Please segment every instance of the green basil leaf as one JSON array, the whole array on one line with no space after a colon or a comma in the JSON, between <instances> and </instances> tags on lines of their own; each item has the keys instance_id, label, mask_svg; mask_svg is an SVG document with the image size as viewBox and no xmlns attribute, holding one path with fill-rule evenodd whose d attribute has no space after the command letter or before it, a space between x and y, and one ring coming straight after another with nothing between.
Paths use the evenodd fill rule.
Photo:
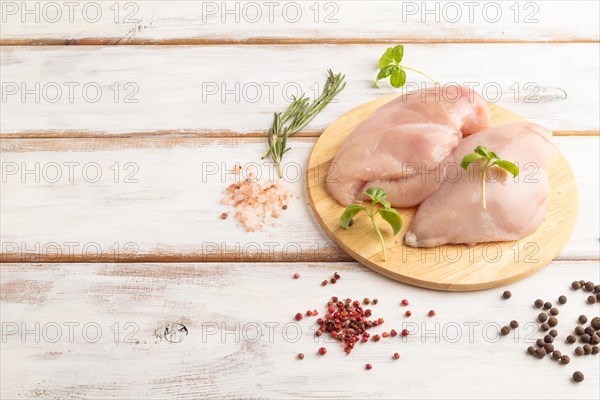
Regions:
<instances>
[{"instance_id":1,"label":"green basil leaf","mask_svg":"<svg viewBox=\"0 0 600 400\"><path fill-rule=\"evenodd\" d=\"M352 204L348 206L347 206L345 210L340 218L340 224L344 229L348 229L350 226L350 222L356 214L358 214L360 211L365 210L362 206L356 204Z\"/></svg>"},{"instance_id":2,"label":"green basil leaf","mask_svg":"<svg viewBox=\"0 0 600 400\"><path fill-rule=\"evenodd\" d=\"M392 64L385 67L379 71L377 78L374 84L375 88L379 88L378 84L379 80L386 78L399 68L399 67L393 64Z\"/></svg>"},{"instance_id":3,"label":"green basil leaf","mask_svg":"<svg viewBox=\"0 0 600 400\"><path fill-rule=\"evenodd\" d=\"M470 164L483 158L485 157L481 155L476 153L472 153L467 155L462 159L460 166L465 170L467 170Z\"/></svg>"},{"instance_id":4,"label":"green basil leaf","mask_svg":"<svg viewBox=\"0 0 600 400\"><path fill-rule=\"evenodd\" d=\"M392 55L393 59L396 63L400 63L402 61L404 53L404 49L403 45L398 45L393 48Z\"/></svg>"},{"instance_id":5,"label":"green basil leaf","mask_svg":"<svg viewBox=\"0 0 600 400\"><path fill-rule=\"evenodd\" d=\"M507 171L513 175L513 177L515 177L519 174L519 170L518 166L511 162L504 160L499 160L494 163L494 164Z\"/></svg>"},{"instance_id":6,"label":"green basil leaf","mask_svg":"<svg viewBox=\"0 0 600 400\"><path fill-rule=\"evenodd\" d=\"M385 208L379 210L379 213L383 219L389 223L393 230L394 235L397 235L400 231L402 227L402 219L399 213L394 209L389 209Z\"/></svg>"},{"instance_id":7,"label":"green basil leaf","mask_svg":"<svg viewBox=\"0 0 600 400\"><path fill-rule=\"evenodd\" d=\"M498 154L492 151L489 152L489 153L491 157L499 160L502 158L498 155Z\"/></svg>"},{"instance_id":8,"label":"green basil leaf","mask_svg":"<svg viewBox=\"0 0 600 400\"><path fill-rule=\"evenodd\" d=\"M365 192L372 200L374 205L375 204L384 200L387 198L387 194L383 189L375 187L369 187Z\"/></svg>"},{"instance_id":9,"label":"green basil leaf","mask_svg":"<svg viewBox=\"0 0 600 400\"><path fill-rule=\"evenodd\" d=\"M479 154L484 157L491 158L491 155L489 149L488 149L484 146L477 146L475 149L475 153Z\"/></svg>"},{"instance_id":10,"label":"green basil leaf","mask_svg":"<svg viewBox=\"0 0 600 400\"><path fill-rule=\"evenodd\" d=\"M389 209L391 208L391 204L390 201L383 199L377 200L379 201L377 202L387 209Z\"/></svg>"},{"instance_id":11,"label":"green basil leaf","mask_svg":"<svg viewBox=\"0 0 600 400\"><path fill-rule=\"evenodd\" d=\"M393 58L394 49L390 47L391 48L387 48L383 55L381 57L378 63L378 68L381 69L390 64L394 62L394 56Z\"/></svg>"},{"instance_id":12,"label":"green basil leaf","mask_svg":"<svg viewBox=\"0 0 600 400\"><path fill-rule=\"evenodd\" d=\"M404 70L403 69L399 69L393 73L392 74L390 80L391 85L396 88L399 88L403 86L406 82L406 74Z\"/></svg>"},{"instance_id":13,"label":"green basil leaf","mask_svg":"<svg viewBox=\"0 0 600 400\"><path fill-rule=\"evenodd\" d=\"M399 69L399 67L395 65L390 65L386 66L380 70L377 77L377 81L378 81L385 78L389 76L397 70Z\"/></svg>"}]
</instances>

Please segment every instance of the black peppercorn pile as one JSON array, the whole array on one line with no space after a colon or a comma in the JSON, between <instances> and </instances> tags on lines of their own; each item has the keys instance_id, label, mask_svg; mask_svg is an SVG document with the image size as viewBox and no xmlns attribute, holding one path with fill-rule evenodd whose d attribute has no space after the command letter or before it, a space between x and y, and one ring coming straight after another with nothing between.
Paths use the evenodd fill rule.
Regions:
<instances>
[{"instance_id":1,"label":"black peppercorn pile","mask_svg":"<svg viewBox=\"0 0 600 400\"><path fill-rule=\"evenodd\" d=\"M527 347L527 353L539 359L543 359L547 356L562 365L568 365L572 359L555 347L555 339L558 335L558 331L553 328L559 325L558 315L560 314L559 308L553 306L551 302L538 299L533 302L534 308L545 310L537 315L540 331L545 333L543 337L536 341L536 346ZM564 345L570 345L580 343L573 351L574 356L597 355L600 351L600 317L596 316L589 320L586 315L579 315L578 323L573 330L573 334L567 335ZM600 301L600 285L595 285L592 281L587 281L574 281L571 285L571 289L575 291L581 290L590 293L585 302L590 305ZM572 374L572 381L578 383L584 380L583 372L577 371ZM556 303L563 305L567 303L567 296L561 295ZM501 330L501 335L508 335L510 328L506 326ZM504 300L510 298L510 296L503 295ZM518 325L510 324L513 329Z\"/></svg>"}]
</instances>

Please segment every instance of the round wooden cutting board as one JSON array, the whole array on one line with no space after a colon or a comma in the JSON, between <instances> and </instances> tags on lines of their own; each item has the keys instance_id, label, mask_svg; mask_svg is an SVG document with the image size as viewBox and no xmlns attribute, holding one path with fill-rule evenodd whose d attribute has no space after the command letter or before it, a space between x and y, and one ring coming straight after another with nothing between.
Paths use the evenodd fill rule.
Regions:
<instances>
[{"instance_id":1,"label":"round wooden cutting board","mask_svg":"<svg viewBox=\"0 0 600 400\"><path fill-rule=\"evenodd\" d=\"M402 231L394 238L390 227L383 221L379 224L386 243L387 261L382 261L380 244L366 214L357 216L352 227L346 231L339 224L339 219L344 209L327 191L325 184L328 168L338 149L357 125L372 114L376 109L398 96L394 95L375 100L358 107L339 118L323 132L314 147L309 161L307 177L309 201L317 219L324 230L341 248L356 260L377 272L401 282L432 289L450 291L473 291L503 286L528 276L541 269L555 258L569 240L576 223L578 212L578 193L575 178L567 161L559 149L555 146L549 174L551 190L549 210L545 221L534 233L517 242L501 242L474 245L448 245L425 249L416 249L403 245L403 238L412 221L416 208L399 209L404 222ZM520 116L498 106L490 104L493 125L522 120Z\"/></svg>"}]
</instances>

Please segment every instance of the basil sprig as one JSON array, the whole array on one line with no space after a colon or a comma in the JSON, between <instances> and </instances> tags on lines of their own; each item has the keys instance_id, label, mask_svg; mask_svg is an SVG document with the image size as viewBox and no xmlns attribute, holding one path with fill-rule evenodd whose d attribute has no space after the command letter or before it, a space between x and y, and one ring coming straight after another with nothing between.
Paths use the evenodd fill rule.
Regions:
<instances>
[{"instance_id":1,"label":"basil sprig","mask_svg":"<svg viewBox=\"0 0 600 400\"><path fill-rule=\"evenodd\" d=\"M381 218L387 222L392 228L394 236L400 232L403 223L400 214L395 209L391 208L391 204L387 199L387 193L383 190L379 188L368 188L365 193L371 198L371 205L369 209L357 204L352 204L347 206L340 219L340 225L345 229L349 229L352 223L353 219L359 212L364 211L369 217L373 227L381 243L383 261L386 261L386 251L383 237L375 221L375 217L378 213ZM380 204L382 207L375 207Z\"/></svg>"},{"instance_id":2,"label":"basil sprig","mask_svg":"<svg viewBox=\"0 0 600 400\"><path fill-rule=\"evenodd\" d=\"M387 48L383 55L380 59L378 65L379 71L374 85L377 89L379 81L388 77L390 78L390 83L394 88L399 88L405 85L406 81L406 74L405 70L408 70L416 72L435 82L433 79L424 73L416 69L411 68L401 64L404 54L404 45L398 45L394 47Z\"/></svg>"},{"instance_id":3,"label":"basil sprig","mask_svg":"<svg viewBox=\"0 0 600 400\"><path fill-rule=\"evenodd\" d=\"M479 161L483 162L482 185L482 198L483 208L486 209L486 191L485 186L487 173L490 168L496 166L508 172L515 177L519 175L519 170L518 166L511 162L503 159L496 153L483 146L477 146L473 153L466 155L461 162L461 167L466 171L471 163Z\"/></svg>"}]
</instances>

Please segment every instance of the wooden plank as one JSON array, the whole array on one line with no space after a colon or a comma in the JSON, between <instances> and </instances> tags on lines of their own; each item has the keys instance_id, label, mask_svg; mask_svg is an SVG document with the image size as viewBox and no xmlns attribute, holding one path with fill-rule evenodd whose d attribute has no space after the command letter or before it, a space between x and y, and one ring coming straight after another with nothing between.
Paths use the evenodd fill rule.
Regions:
<instances>
[{"instance_id":1,"label":"wooden plank","mask_svg":"<svg viewBox=\"0 0 600 400\"><path fill-rule=\"evenodd\" d=\"M154 131L165 135L193 136L264 132L271 125L273 113L284 110L293 96L305 92L311 96L322 89L327 68L347 73L348 85L337 101L332 104L307 127L307 132L319 132L342 114L363 103L395 92L387 83L377 90L372 83L376 73L375 64L385 45L334 46L220 46L200 47L162 46L94 47L4 47L1 54L3 97L0 118L2 135L38 137L56 136L77 137L86 134L94 136L149 134ZM406 47L405 63L426 71L441 82L457 82L475 87L489 100L553 130L595 132L600 130L597 105L600 101L600 89L597 71L600 67L600 48L595 44L472 44L468 45L413 45ZM418 74L409 74L407 90L418 88L426 83Z\"/></svg>"},{"instance_id":2,"label":"wooden plank","mask_svg":"<svg viewBox=\"0 0 600 400\"><path fill-rule=\"evenodd\" d=\"M264 138L189 139L154 138L56 139L3 139L1 143L2 157L2 190L0 194L2 260L6 262L141 261L338 261L350 260L322 232L310 211L305 192L307 162L316 138L299 138L291 142L292 150L285 155L284 173L294 198L275 227L268 227L262 232L246 233L232 219L221 220L219 215L228 209L219 203L224 190L236 177L231 173L236 163L257 168L262 179L274 178L275 173L270 162L259 160L266 147ZM568 159L578 181L580 201L580 218L573 237L561 254L560 259L599 259L598 238L599 211L597 205L600 178L596 163L600 145L599 137L556 137L556 143Z\"/></svg>"},{"instance_id":3,"label":"wooden plank","mask_svg":"<svg viewBox=\"0 0 600 400\"><path fill-rule=\"evenodd\" d=\"M138 0L113 2L81 1L71 5L61 2L32 2L2 1L3 25L0 41L3 45L46 44L95 44L106 45L139 44L296 44L319 43L347 44L368 43L495 42L573 42L598 41L599 36L596 16L600 11L596 1L570 1L468 2L438 1L428 4L417 1L376 1L362 2L348 1L278 2L230 1L175 2Z\"/></svg>"},{"instance_id":4,"label":"wooden plank","mask_svg":"<svg viewBox=\"0 0 600 400\"><path fill-rule=\"evenodd\" d=\"M514 294L508 302L500 298L503 289L450 295L403 285L378 275L355 263L295 264L36 264L5 264L0 267L2 340L1 398L309 398L313 399L366 398L451 398L503 398L560 399L564 398L593 399L600 395L598 355L579 357L573 356L574 345L564 344L565 336L572 332L579 314L598 315L598 305L585 305L587 293L570 291L570 282L579 279L599 281L597 262L556 262L536 275L507 287ZM380 303L372 307L374 316L386 319L383 326L372 329L372 333L405 328L415 332L404 340L399 337L358 345L350 356L345 356L339 343L314 338L313 317L296 323L292 316L309 308L325 314L324 304L333 295L357 299L378 297ZM564 293L569 301L560 310L556 348L572 358L568 366L527 356L525 349L541 336L535 321L538 311L530 306L537 297L553 302ZM170 343L163 333L173 323L183 324L187 330ZM505 338L498 338L498 329L515 318L521 326ZM321 287L319 283L337 271L342 275L338 284ZM569 379L576 369L585 373L585 380L576 386ZM399 301L408 298L413 316L407 319ZM37 289L38 297L23 298L23 290ZM324 358L315 354L320 345L329 350ZM437 311L435 319L425 316L431 308ZM401 359L395 362L390 355L399 351ZM373 363L373 370L365 372L364 363ZM295 358L298 352L306 354L302 362ZM302 276L297 281L291 278L296 271Z\"/></svg>"}]
</instances>

